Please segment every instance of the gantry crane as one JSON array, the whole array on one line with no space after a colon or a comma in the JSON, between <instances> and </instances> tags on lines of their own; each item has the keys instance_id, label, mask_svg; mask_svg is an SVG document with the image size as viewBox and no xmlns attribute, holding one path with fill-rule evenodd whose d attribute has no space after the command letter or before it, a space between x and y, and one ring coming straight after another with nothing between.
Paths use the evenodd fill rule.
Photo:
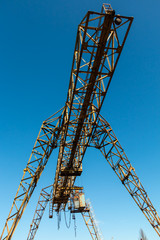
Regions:
<instances>
[{"instance_id":1,"label":"gantry crane","mask_svg":"<svg viewBox=\"0 0 160 240\"><path fill-rule=\"evenodd\" d=\"M75 185L76 178L82 174L82 163L87 147L91 146L100 150L107 161L147 219L160 237L160 220L156 210L152 204L136 173L108 122L99 114L106 94L110 84L133 20L133 18L115 14L115 12L110 5L103 4L102 11L98 12L88 11L78 26L77 36L74 53L67 99L64 107L59 111L43 122L40 131L25 169L10 211L0 238L10 240L18 224L49 158L54 148L59 147L59 152L55 177L51 192L50 211L50 216L52 216L54 211L58 213L65 208Z\"/></svg>"}]
</instances>

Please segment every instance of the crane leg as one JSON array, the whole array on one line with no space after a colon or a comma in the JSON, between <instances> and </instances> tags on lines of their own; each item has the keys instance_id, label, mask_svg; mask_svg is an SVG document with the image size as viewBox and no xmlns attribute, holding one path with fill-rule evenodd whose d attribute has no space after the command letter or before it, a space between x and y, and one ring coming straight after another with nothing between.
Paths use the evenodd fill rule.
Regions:
<instances>
[{"instance_id":1,"label":"crane leg","mask_svg":"<svg viewBox=\"0 0 160 240\"><path fill-rule=\"evenodd\" d=\"M33 218L32 223L30 226L29 234L28 235L27 240L33 240L38 229L40 222L42 218L47 205L50 199L51 195L51 191L53 187L53 185L50 185L50 186L43 188L41 191L38 202L36 208Z\"/></svg>"},{"instance_id":2,"label":"crane leg","mask_svg":"<svg viewBox=\"0 0 160 240\"><path fill-rule=\"evenodd\" d=\"M23 175L15 197L10 211L0 238L0 240L5 239L10 240L16 228L25 209L36 186L38 181L51 154L53 149L56 148L60 138L61 133L62 123L64 108L63 108L43 122L34 146L30 157L25 169L23 171Z\"/></svg>"},{"instance_id":3,"label":"crane leg","mask_svg":"<svg viewBox=\"0 0 160 240\"><path fill-rule=\"evenodd\" d=\"M129 193L136 203L148 220L154 229L158 234L160 237L160 219L155 208L154 207L151 202L135 171L127 157L117 138L112 129L109 123L101 116L99 116L98 119L96 128L91 141L91 146L93 143L93 146L99 149L118 177Z\"/></svg>"},{"instance_id":4,"label":"crane leg","mask_svg":"<svg viewBox=\"0 0 160 240\"><path fill-rule=\"evenodd\" d=\"M100 231L95 218L93 211L91 208L91 205L89 201L87 201L86 205L86 209L87 207L88 211L82 211L81 213L86 225L93 240L102 240L103 238L103 237Z\"/></svg>"}]
</instances>

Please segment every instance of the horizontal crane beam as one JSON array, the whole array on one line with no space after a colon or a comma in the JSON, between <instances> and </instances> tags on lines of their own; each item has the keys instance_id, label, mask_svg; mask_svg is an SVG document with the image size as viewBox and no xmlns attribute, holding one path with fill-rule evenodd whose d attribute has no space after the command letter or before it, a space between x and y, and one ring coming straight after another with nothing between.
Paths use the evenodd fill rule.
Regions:
<instances>
[{"instance_id":1,"label":"horizontal crane beam","mask_svg":"<svg viewBox=\"0 0 160 240\"><path fill-rule=\"evenodd\" d=\"M116 27L115 20L118 17L112 9L104 13L88 12L84 19L79 23L75 48L72 66L71 75L64 116L62 134L56 172L54 184L53 197L53 206L57 205L57 210L58 212L62 204L66 204L68 198L71 192L66 187L72 187L76 178L74 171L78 174L78 169L82 168L82 160L86 150L95 127L96 120L100 111L118 61L131 25L133 18L129 17L122 17L122 24ZM121 25L123 30L121 32ZM72 175L69 172L73 173Z\"/></svg>"}]
</instances>

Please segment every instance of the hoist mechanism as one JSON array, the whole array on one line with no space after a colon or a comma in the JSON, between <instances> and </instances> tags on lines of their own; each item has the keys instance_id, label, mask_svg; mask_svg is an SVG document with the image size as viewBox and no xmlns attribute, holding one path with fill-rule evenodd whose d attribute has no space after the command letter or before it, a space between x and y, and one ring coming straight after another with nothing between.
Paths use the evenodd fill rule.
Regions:
<instances>
[{"instance_id":1,"label":"hoist mechanism","mask_svg":"<svg viewBox=\"0 0 160 240\"><path fill-rule=\"evenodd\" d=\"M67 211L69 210L72 215L72 219L75 220L75 214L80 213L82 213L81 214L88 229L91 237L94 240L103 240L103 237L96 220L95 217L95 213L94 215L93 209L89 200L85 201L85 195L84 197L83 187L74 186L74 187L71 192L70 196L68 200L67 207L61 209L65 214L66 209ZM53 189L53 185L51 185L47 187L42 189L39 198L34 215L32 221L27 239L28 240L32 240L34 239L40 223L42 219L43 215L48 203L50 202L51 198L51 189ZM69 227L71 223L67 224L66 222L67 227ZM50 219L51 218L53 217L49 215ZM71 215L70 217L70 221L71 221Z\"/></svg>"},{"instance_id":2,"label":"hoist mechanism","mask_svg":"<svg viewBox=\"0 0 160 240\"><path fill-rule=\"evenodd\" d=\"M116 67L130 29L133 19L132 17L127 17L122 15L116 14L109 4L103 4L101 12L88 11L78 26L77 34L74 53L67 99L64 107L43 122L28 162L24 170L23 175L3 230L1 235L0 240L10 240L19 222L43 171L53 150L58 147L59 151L54 182L51 188L49 204L49 213L51 218L54 212L58 213L63 209L65 209L74 188L76 178L80 176L82 172L82 161L88 146L99 149L120 180L159 236L160 236L160 219L146 192L111 127L109 123L100 115L100 111L111 82Z\"/></svg>"}]
</instances>

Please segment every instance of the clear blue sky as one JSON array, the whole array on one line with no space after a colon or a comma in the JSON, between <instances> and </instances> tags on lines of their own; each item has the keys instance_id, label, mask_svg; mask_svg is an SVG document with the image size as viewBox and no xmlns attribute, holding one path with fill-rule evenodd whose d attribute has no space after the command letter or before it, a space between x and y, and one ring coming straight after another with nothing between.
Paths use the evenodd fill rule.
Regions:
<instances>
[{"instance_id":1,"label":"clear blue sky","mask_svg":"<svg viewBox=\"0 0 160 240\"><path fill-rule=\"evenodd\" d=\"M38 0L18 0L14 1L8 0L0 0L0 160L1 164L0 171L0 190L1 194L0 207L0 232L3 227L22 176L24 168L28 160L42 122L64 105L66 99L74 48L77 26L88 10L100 11L103 1L99 0L64 1ZM109 121L148 194L155 207L160 215L160 137L160 51L159 43L160 35L159 16L160 2L156 0L129 1L125 0L113 0L109 2L119 15L134 16L134 21L102 109L101 114ZM86 197L91 199L94 210L105 240L110 240L113 236L115 240L133 240L138 239L140 227L144 230L149 240L158 240L158 236L152 228L115 175L113 171L97 150L87 150L83 165L84 171L79 183L84 185ZM57 158L56 150L48 163L30 202L12 239L17 240L26 239L41 188L49 185L53 182ZM48 218L48 208L35 238L39 240L50 239L74 239L73 223L69 230L65 227L63 215L60 231L57 230L57 220L55 216L52 220ZM80 215L77 219L77 240L90 239L89 234Z\"/></svg>"}]
</instances>

